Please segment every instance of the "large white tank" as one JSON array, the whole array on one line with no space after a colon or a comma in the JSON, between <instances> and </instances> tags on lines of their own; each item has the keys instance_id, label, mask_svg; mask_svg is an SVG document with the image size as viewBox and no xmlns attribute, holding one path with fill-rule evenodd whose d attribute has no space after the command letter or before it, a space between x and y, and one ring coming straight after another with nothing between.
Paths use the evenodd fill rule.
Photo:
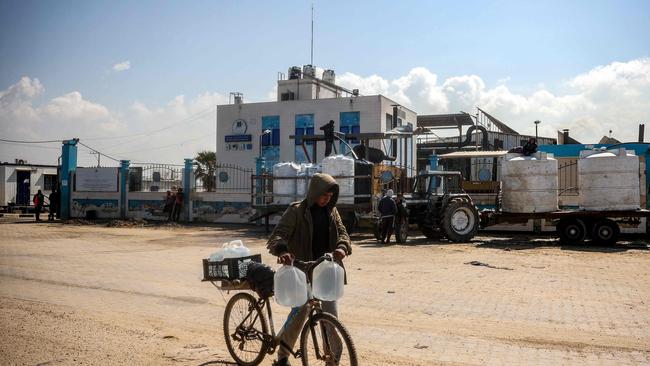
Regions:
<instances>
[{"instance_id":1,"label":"large white tank","mask_svg":"<svg viewBox=\"0 0 650 366\"><path fill-rule=\"evenodd\" d=\"M503 212L521 213L548 212L558 210L558 164L551 154L539 152L532 156L523 156L519 154L507 154L501 167L502 193L502 208Z\"/></svg>"},{"instance_id":2,"label":"large white tank","mask_svg":"<svg viewBox=\"0 0 650 366\"><path fill-rule=\"evenodd\" d=\"M592 211L625 210L640 209L639 157L633 153L622 148L611 151L593 150L581 151L578 163L579 205L581 209Z\"/></svg>"},{"instance_id":3,"label":"large white tank","mask_svg":"<svg viewBox=\"0 0 650 366\"><path fill-rule=\"evenodd\" d=\"M310 179L315 173L319 172L321 168L320 165L316 165L309 163L301 163L300 166L300 170L298 174L299 178L296 183L296 192L297 196L301 197L305 197L309 183Z\"/></svg>"},{"instance_id":4,"label":"large white tank","mask_svg":"<svg viewBox=\"0 0 650 366\"><path fill-rule=\"evenodd\" d=\"M322 172L334 176L354 176L354 159L341 155L335 155L324 158L322 162ZM338 203L354 204L354 178L335 178L339 186L339 196Z\"/></svg>"},{"instance_id":5,"label":"large white tank","mask_svg":"<svg viewBox=\"0 0 650 366\"><path fill-rule=\"evenodd\" d=\"M295 196L296 194L296 179L274 179L273 183L274 203L281 204L288 204L298 200ZM273 166L273 177L296 177L300 170L300 166L291 162L281 162ZM293 196L289 196L279 197L275 195L295 195Z\"/></svg>"}]
</instances>

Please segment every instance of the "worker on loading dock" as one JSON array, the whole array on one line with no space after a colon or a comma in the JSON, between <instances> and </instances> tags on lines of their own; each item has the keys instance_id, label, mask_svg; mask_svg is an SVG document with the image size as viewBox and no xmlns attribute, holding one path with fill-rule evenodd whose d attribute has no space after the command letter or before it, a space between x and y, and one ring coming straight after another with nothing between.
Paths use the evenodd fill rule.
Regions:
<instances>
[{"instance_id":1,"label":"worker on loading dock","mask_svg":"<svg viewBox=\"0 0 650 366\"><path fill-rule=\"evenodd\" d=\"M381 244L390 244L390 237L392 236L394 225L394 219L397 212L397 206L393 199L393 190L389 189L384 197L380 201L378 206L378 210L380 215L381 223Z\"/></svg>"}]
</instances>

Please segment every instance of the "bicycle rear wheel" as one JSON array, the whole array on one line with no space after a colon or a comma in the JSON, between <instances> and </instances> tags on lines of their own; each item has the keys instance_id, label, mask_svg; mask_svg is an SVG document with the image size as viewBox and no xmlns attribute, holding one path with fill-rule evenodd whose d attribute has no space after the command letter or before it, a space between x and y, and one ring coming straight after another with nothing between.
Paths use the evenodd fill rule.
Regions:
<instances>
[{"instance_id":1,"label":"bicycle rear wheel","mask_svg":"<svg viewBox=\"0 0 650 366\"><path fill-rule=\"evenodd\" d=\"M268 333L268 326L264 315L257 303L257 299L250 294L242 292L235 295L230 299L224 311L223 328L226 344L229 352L233 358L239 365L250 366L258 365L264 359L267 348L264 341L264 335Z\"/></svg>"},{"instance_id":2,"label":"bicycle rear wheel","mask_svg":"<svg viewBox=\"0 0 650 366\"><path fill-rule=\"evenodd\" d=\"M356 350L350 335L344 326L339 322L337 318L328 313L319 313L314 316L311 323L308 320L301 333L301 357L303 366L314 365L341 366L358 366Z\"/></svg>"}]
</instances>

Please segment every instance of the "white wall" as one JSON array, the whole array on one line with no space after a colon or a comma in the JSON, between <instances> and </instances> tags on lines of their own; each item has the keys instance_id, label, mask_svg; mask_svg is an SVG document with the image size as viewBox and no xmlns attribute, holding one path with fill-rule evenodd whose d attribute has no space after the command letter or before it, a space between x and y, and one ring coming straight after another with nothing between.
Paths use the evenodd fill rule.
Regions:
<instances>
[{"instance_id":1,"label":"white wall","mask_svg":"<svg viewBox=\"0 0 650 366\"><path fill-rule=\"evenodd\" d=\"M279 116L281 137L280 144L280 161L295 161L295 141L288 138L295 133L295 115L300 114L314 114L314 125L315 133L320 134L319 128L330 120L335 120L335 131L339 130L340 113L356 111L360 112L360 129L362 133L369 132L385 132L385 113L393 114L392 106L394 102L380 95L345 98L336 98L312 100L298 100L278 102L252 103L221 105L217 107L217 162L222 163L229 163L252 169L255 169L255 159L259 154L259 148L262 116ZM232 135L232 123L238 119L242 119L246 121L248 129L246 133L252 135L253 150L227 151L224 135ZM415 127L416 121L415 112L403 108L406 112L406 122L411 122ZM317 161L321 161L324 156L325 143L319 143ZM375 141L370 146L381 148L381 142ZM416 144L413 144L413 155L415 158Z\"/></svg>"}]
</instances>

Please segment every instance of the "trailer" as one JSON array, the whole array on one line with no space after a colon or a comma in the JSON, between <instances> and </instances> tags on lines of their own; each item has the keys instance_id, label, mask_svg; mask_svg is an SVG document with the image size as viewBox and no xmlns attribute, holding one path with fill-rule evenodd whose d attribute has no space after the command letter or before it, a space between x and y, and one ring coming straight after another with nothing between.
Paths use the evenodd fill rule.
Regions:
<instances>
[{"instance_id":1,"label":"trailer","mask_svg":"<svg viewBox=\"0 0 650 366\"><path fill-rule=\"evenodd\" d=\"M582 244L585 240L590 239L592 243L602 245L611 245L616 243L620 234L619 223L639 223L641 218L650 218L650 210L643 209L631 210L599 211L571 210L559 210L550 212L530 213L509 213L498 210L486 210L479 212L481 228L502 224L510 224L525 223L530 220L539 219L550 220L556 223L556 234L559 238L561 243L576 245Z\"/></svg>"}]
</instances>

